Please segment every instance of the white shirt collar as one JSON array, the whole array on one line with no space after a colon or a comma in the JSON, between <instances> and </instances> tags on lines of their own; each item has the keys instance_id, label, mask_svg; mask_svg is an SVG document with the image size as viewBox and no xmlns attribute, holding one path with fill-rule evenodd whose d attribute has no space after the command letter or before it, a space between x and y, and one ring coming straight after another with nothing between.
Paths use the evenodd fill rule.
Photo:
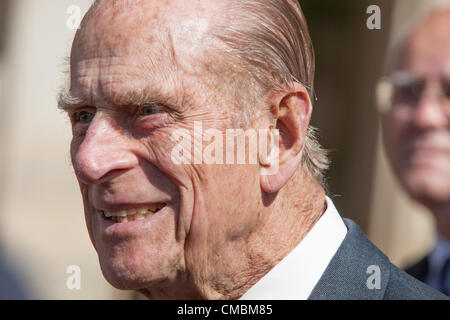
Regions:
<instances>
[{"instance_id":1,"label":"white shirt collar","mask_svg":"<svg viewBox=\"0 0 450 320\"><path fill-rule=\"evenodd\" d=\"M279 263L242 296L240 300L306 300L322 276L326 268L340 246L346 235L347 229L343 221L331 200L326 196L327 209L319 220L294 250L293 250Z\"/></svg>"}]
</instances>

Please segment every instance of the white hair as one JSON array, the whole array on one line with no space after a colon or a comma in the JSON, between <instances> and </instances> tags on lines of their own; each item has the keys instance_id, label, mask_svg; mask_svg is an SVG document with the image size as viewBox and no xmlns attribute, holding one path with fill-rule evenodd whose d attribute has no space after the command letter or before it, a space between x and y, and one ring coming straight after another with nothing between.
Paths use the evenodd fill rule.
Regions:
<instances>
[{"instance_id":1,"label":"white hair","mask_svg":"<svg viewBox=\"0 0 450 320\"><path fill-rule=\"evenodd\" d=\"M437 13L444 11L450 11L450 0L424 0L416 1L414 6L414 1L408 0L396 0L396 8L392 17L392 30L385 62L385 72L389 73L395 68L399 58L402 56L402 52L405 47L405 43L410 37L410 36L423 21ZM406 21L400 17L400 15L407 16ZM411 12L403 12L405 8Z\"/></svg>"},{"instance_id":2,"label":"white hair","mask_svg":"<svg viewBox=\"0 0 450 320\"><path fill-rule=\"evenodd\" d=\"M306 21L301 8L297 0L241 0L233 2L225 13L224 22L217 25L213 34L225 44L226 48L220 48L218 54L225 54L229 63L225 66L232 69L224 71L235 80L237 74L244 79L234 86L249 100L240 99L239 103L244 106L244 122L264 110L255 109L255 105L262 103L257 98L272 90L282 90L290 87L295 82L302 84L307 90L312 104L314 95L315 56ZM316 137L315 128L309 126L305 140L302 162L304 170L325 187L324 171L328 169L329 163L326 151L319 144Z\"/></svg>"}]
</instances>

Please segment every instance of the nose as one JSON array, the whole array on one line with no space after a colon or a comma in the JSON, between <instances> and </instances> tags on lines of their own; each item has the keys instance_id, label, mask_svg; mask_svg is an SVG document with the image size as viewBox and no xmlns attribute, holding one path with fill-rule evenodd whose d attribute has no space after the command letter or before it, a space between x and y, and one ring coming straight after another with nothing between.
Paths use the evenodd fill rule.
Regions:
<instances>
[{"instance_id":1,"label":"nose","mask_svg":"<svg viewBox=\"0 0 450 320\"><path fill-rule=\"evenodd\" d=\"M89 184L94 184L106 182L121 173L134 167L138 164L138 159L132 149L132 140L118 128L112 124L110 120L96 117L92 121L80 145L73 150L73 163L78 179L83 182Z\"/></svg>"},{"instance_id":2,"label":"nose","mask_svg":"<svg viewBox=\"0 0 450 320\"><path fill-rule=\"evenodd\" d=\"M436 129L448 126L449 120L447 116L444 111L442 104L443 102L436 96L428 95L424 94L420 100L414 112L413 117L413 122L416 127L423 130L430 129Z\"/></svg>"}]
</instances>

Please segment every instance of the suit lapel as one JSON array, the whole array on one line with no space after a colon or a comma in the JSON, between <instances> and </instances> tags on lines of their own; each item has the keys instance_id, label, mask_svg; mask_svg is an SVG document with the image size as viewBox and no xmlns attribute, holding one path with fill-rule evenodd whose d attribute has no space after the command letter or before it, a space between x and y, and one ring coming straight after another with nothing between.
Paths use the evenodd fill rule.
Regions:
<instances>
[{"instance_id":1,"label":"suit lapel","mask_svg":"<svg viewBox=\"0 0 450 320\"><path fill-rule=\"evenodd\" d=\"M379 300L383 298L389 280L391 264L386 256L368 240L357 225L352 221L348 219L343 219L348 229L347 235L317 284L308 299L313 300Z\"/></svg>"},{"instance_id":2,"label":"suit lapel","mask_svg":"<svg viewBox=\"0 0 450 320\"><path fill-rule=\"evenodd\" d=\"M429 265L428 261L429 255L428 255L422 259L418 262L412 266L408 267L405 271L412 276L421 281L424 282L429 269Z\"/></svg>"}]
</instances>

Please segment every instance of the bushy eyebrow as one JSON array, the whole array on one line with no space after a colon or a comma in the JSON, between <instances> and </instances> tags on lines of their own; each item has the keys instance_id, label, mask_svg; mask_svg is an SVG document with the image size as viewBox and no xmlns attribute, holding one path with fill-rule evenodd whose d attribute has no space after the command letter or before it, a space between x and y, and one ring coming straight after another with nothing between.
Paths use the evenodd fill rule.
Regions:
<instances>
[{"instance_id":1,"label":"bushy eyebrow","mask_svg":"<svg viewBox=\"0 0 450 320\"><path fill-rule=\"evenodd\" d=\"M73 96L70 92L70 91L66 89L62 89L59 93L57 98L58 108L59 109L68 113L72 113L73 112L77 109L84 106L87 106L88 104L86 100L80 97Z\"/></svg>"},{"instance_id":2,"label":"bushy eyebrow","mask_svg":"<svg viewBox=\"0 0 450 320\"><path fill-rule=\"evenodd\" d=\"M110 96L104 103L113 106L124 107L145 105L146 104L161 104L170 107L174 106L176 102L164 96L160 93L155 91L150 93L146 90L133 90L135 91L123 92ZM68 113L72 113L76 110L83 107L96 106L92 99L87 99L83 97L74 96L68 89L62 89L58 95L58 108Z\"/></svg>"}]
</instances>

